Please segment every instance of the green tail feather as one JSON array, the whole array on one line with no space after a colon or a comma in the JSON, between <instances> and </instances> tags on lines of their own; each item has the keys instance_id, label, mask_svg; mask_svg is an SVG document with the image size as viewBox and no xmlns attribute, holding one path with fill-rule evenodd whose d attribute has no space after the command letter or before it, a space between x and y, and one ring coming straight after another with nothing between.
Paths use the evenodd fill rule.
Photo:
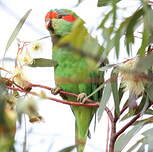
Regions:
<instances>
[{"instance_id":1,"label":"green tail feather","mask_svg":"<svg viewBox=\"0 0 153 152\"><path fill-rule=\"evenodd\" d=\"M77 146L77 152L83 152L85 147L86 142L88 134L90 123L92 119L95 112L96 108L91 107L93 108L81 107L71 106L71 108L75 116L75 143Z\"/></svg>"}]
</instances>

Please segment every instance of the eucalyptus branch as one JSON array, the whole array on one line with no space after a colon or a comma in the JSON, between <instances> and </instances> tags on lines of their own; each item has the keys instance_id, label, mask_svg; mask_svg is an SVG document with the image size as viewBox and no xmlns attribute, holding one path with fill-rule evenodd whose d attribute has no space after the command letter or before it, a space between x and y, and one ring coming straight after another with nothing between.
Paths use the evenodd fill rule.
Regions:
<instances>
[{"instance_id":1,"label":"eucalyptus branch","mask_svg":"<svg viewBox=\"0 0 153 152\"><path fill-rule=\"evenodd\" d=\"M120 115L117 115L114 119L115 122L117 122L119 118L124 112L128 107L129 106L124 106L121 110L119 114Z\"/></svg>"},{"instance_id":2,"label":"eucalyptus branch","mask_svg":"<svg viewBox=\"0 0 153 152\"><path fill-rule=\"evenodd\" d=\"M70 101L58 99L56 98L45 96L43 98L46 99L47 99L58 102L65 104L76 106L92 107L98 107L99 105L99 103L95 101L91 102L93 103L88 103L82 104L84 103ZM40 94L32 91L27 92L23 87L23 89L19 88L18 88L7 86L8 89L21 92L37 96L42 97Z\"/></svg>"},{"instance_id":3,"label":"eucalyptus branch","mask_svg":"<svg viewBox=\"0 0 153 152\"><path fill-rule=\"evenodd\" d=\"M114 152L114 149L116 138L115 139L116 133L116 123L114 120L111 125L112 125L111 128L110 142L109 147L109 152Z\"/></svg>"},{"instance_id":4,"label":"eucalyptus branch","mask_svg":"<svg viewBox=\"0 0 153 152\"><path fill-rule=\"evenodd\" d=\"M121 129L116 133L115 138L116 140L119 135L120 135L129 127L139 118L140 118L141 114L140 113L138 114L129 122Z\"/></svg>"}]
</instances>

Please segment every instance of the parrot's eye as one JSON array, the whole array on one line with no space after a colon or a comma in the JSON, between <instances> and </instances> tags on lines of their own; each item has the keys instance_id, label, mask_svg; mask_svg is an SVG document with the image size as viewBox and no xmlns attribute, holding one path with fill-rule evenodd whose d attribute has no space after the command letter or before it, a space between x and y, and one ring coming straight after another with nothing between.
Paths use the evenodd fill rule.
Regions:
<instances>
[{"instance_id":1,"label":"parrot's eye","mask_svg":"<svg viewBox=\"0 0 153 152\"><path fill-rule=\"evenodd\" d=\"M60 19L64 16L60 14L59 14L57 17L57 19Z\"/></svg>"}]
</instances>

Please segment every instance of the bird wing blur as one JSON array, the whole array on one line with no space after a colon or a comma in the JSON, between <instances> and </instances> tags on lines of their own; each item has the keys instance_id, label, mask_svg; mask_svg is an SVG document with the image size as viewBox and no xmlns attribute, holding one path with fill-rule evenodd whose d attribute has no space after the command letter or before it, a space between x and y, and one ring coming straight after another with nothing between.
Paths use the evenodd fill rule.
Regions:
<instances>
[{"instance_id":1,"label":"bird wing blur","mask_svg":"<svg viewBox=\"0 0 153 152\"><path fill-rule=\"evenodd\" d=\"M72 30L74 25L80 18L73 12L69 10L63 9L55 9L49 11L45 17L46 27L49 31L51 35L53 44L53 49L52 56L53 60L57 61L58 65L54 68L55 80L56 86L61 88L62 90L70 92L77 94L85 93L88 95L94 91L101 83L99 80L104 78L103 77L102 73L99 73L98 69L95 65L90 62L90 59L76 52L70 48L66 48L60 47L56 45L63 37L67 37L66 40L74 47L81 49L85 49L85 46L79 42L79 48L76 42L79 39L79 35L75 40L74 45L70 38L69 40L69 35L72 34ZM71 106L71 108L75 117L75 142L77 146L77 152L83 152L87 138L89 127L92 119L97 109L93 107ZM100 101L101 93L100 90L90 98L96 101ZM65 95L62 98L71 101L78 102L76 98ZM93 41L99 45L96 39L91 38L91 37L88 33L86 39L90 38ZM83 25L82 29L84 32L88 32ZM78 35L80 34L78 30Z\"/></svg>"}]
</instances>

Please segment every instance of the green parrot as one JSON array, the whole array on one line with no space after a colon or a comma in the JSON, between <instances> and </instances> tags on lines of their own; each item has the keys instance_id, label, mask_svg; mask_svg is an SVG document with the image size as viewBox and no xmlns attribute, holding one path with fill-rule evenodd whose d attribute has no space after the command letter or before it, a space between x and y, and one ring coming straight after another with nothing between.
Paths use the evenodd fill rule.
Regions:
<instances>
[{"instance_id":1,"label":"green parrot","mask_svg":"<svg viewBox=\"0 0 153 152\"><path fill-rule=\"evenodd\" d=\"M87 55L93 51L92 54L100 54L101 47L98 43L98 41L90 36L83 24L84 24L83 20L78 17L73 11L65 9L52 9L46 14L45 19L46 26L51 36L53 44L52 58L58 63L54 69L55 81L57 88L55 92L60 88L65 91L74 93L79 95L77 99L73 97L66 95L62 95L63 99L76 102L85 102L87 95L91 94L94 90L100 86L103 80L103 73L99 72L97 64L98 60L97 63ZM77 152L83 152L85 147L86 141L89 134L89 127L92 119L97 109L96 107L71 106L70 106L75 117L75 143L77 146ZM100 100L102 93L102 89L95 93L90 99L97 101L101 101ZM75 51L77 49L81 50L86 51L86 54L84 55ZM65 42L69 44L65 47L60 46L61 42ZM75 32L76 26L80 26L79 30ZM77 36L73 36L77 33ZM83 35L85 35L83 40Z\"/></svg>"}]
</instances>

